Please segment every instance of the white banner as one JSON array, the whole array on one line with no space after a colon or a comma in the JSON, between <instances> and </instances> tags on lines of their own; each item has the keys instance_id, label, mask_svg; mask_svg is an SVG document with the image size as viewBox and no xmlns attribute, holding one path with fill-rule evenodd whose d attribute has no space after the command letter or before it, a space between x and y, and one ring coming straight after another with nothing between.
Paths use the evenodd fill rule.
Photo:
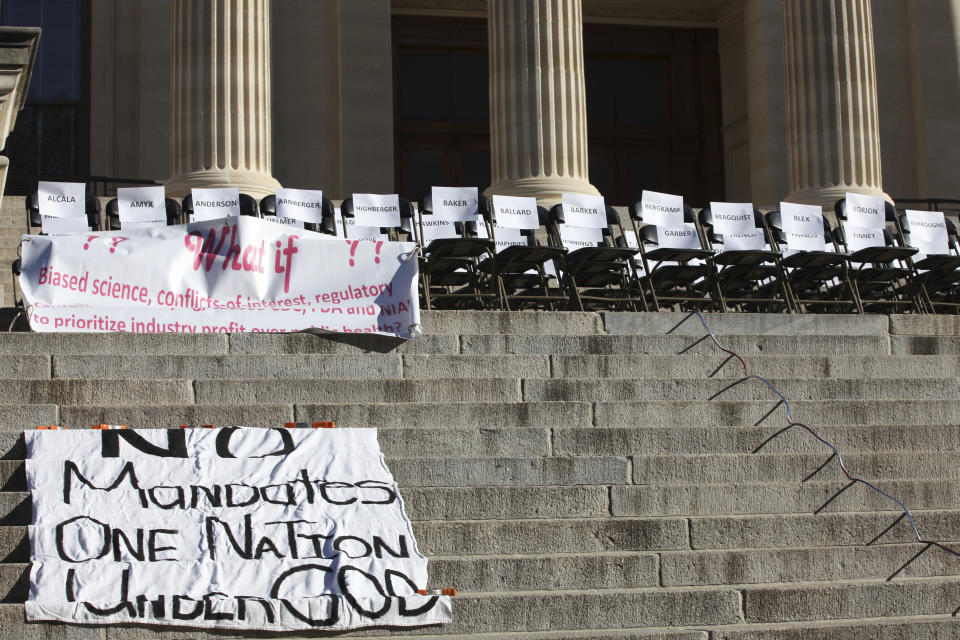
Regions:
<instances>
[{"instance_id":1,"label":"white banner","mask_svg":"<svg viewBox=\"0 0 960 640\"><path fill-rule=\"evenodd\" d=\"M492 199L496 226L518 229L538 229L540 225L536 199L531 197L493 195Z\"/></svg>"},{"instance_id":2,"label":"white banner","mask_svg":"<svg viewBox=\"0 0 960 640\"><path fill-rule=\"evenodd\" d=\"M883 198L878 196L870 196L848 192L845 194L847 219L850 225L867 229L882 229L885 225L885 203Z\"/></svg>"},{"instance_id":3,"label":"white banner","mask_svg":"<svg viewBox=\"0 0 960 640\"><path fill-rule=\"evenodd\" d=\"M865 248L876 247L884 247L885 245L882 229L872 228L863 228L847 224L843 226L846 237L846 245L851 252L855 252Z\"/></svg>"},{"instance_id":4,"label":"white banner","mask_svg":"<svg viewBox=\"0 0 960 640\"><path fill-rule=\"evenodd\" d=\"M53 620L93 624L141 624L285 631L301 629L339 630L370 626L410 626L450 622L450 596L417 594L427 588L427 561L418 549L397 485L383 460L374 429L269 429L229 427L216 429L25 431L27 484L32 498L33 522L29 529L32 566L26 612L27 621Z\"/></svg>"},{"instance_id":5,"label":"white banner","mask_svg":"<svg viewBox=\"0 0 960 640\"><path fill-rule=\"evenodd\" d=\"M942 212L907 210L906 214L910 229L910 244L924 254L949 254L949 245L945 220ZM914 260L920 260L914 255Z\"/></svg>"},{"instance_id":6,"label":"white banner","mask_svg":"<svg viewBox=\"0 0 960 640\"><path fill-rule=\"evenodd\" d=\"M432 187L431 197L433 210L433 215L439 219L451 221L474 221L478 220L479 196L477 187Z\"/></svg>"},{"instance_id":7,"label":"white banner","mask_svg":"<svg viewBox=\"0 0 960 640\"><path fill-rule=\"evenodd\" d=\"M608 227L605 204L603 196L575 193L562 193L562 205L565 224L575 227L602 229Z\"/></svg>"},{"instance_id":8,"label":"white banner","mask_svg":"<svg viewBox=\"0 0 960 640\"><path fill-rule=\"evenodd\" d=\"M822 208L818 206L781 202L781 220L789 249L793 251L825 251L825 240L823 230L823 221Z\"/></svg>"},{"instance_id":9,"label":"white banner","mask_svg":"<svg viewBox=\"0 0 960 640\"><path fill-rule=\"evenodd\" d=\"M353 202L354 216L357 225L368 227L399 227L401 223L399 199L398 194L353 194Z\"/></svg>"},{"instance_id":10,"label":"white banner","mask_svg":"<svg viewBox=\"0 0 960 640\"><path fill-rule=\"evenodd\" d=\"M669 228L679 228L684 224L683 215L683 200L682 196L666 194L643 190L642 195L641 206L643 222Z\"/></svg>"},{"instance_id":11,"label":"white banner","mask_svg":"<svg viewBox=\"0 0 960 640\"><path fill-rule=\"evenodd\" d=\"M135 229L167 226L165 194L164 186L147 187L117 188L117 196L118 212L121 228L126 231Z\"/></svg>"},{"instance_id":12,"label":"white banner","mask_svg":"<svg viewBox=\"0 0 960 640\"><path fill-rule=\"evenodd\" d=\"M408 339L419 321L416 259L411 259L414 243L349 241L243 216L214 221L128 232L103 232L56 237L24 236L20 284L30 312L31 327L36 331L231 333L238 332L281 332L314 329L344 332L389 334Z\"/></svg>"},{"instance_id":13,"label":"white banner","mask_svg":"<svg viewBox=\"0 0 960 640\"><path fill-rule=\"evenodd\" d=\"M220 219L227 217L240 217L239 196L238 187L226 187L222 188L192 188L193 214L191 222L201 222Z\"/></svg>"},{"instance_id":14,"label":"white banner","mask_svg":"<svg viewBox=\"0 0 960 640\"><path fill-rule=\"evenodd\" d=\"M276 191L276 215L278 219L291 218L299 221L317 224L322 224L322 208L323 194L322 190L308 190L281 188Z\"/></svg>"}]
</instances>

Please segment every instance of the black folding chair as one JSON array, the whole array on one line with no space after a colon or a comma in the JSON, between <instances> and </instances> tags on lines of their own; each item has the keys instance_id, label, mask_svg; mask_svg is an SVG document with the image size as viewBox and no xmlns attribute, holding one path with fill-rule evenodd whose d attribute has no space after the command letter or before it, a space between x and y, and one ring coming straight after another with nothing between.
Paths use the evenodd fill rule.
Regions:
<instances>
[{"instance_id":1,"label":"black folding chair","mask_svg":"<svg viewBox=\"0 0 960 640\"><path fill-rule=\"evenodd\" d=\"M489 308L499 303L499 295L492 283L492 273L479 267L482 262L489 267L495 251L495 241L490 239L491 215L488 198L481 194L478 199L478 221L450 222L456 237L436 238L426 241L424 230L432 222L433 212L432 193L421 198L415 229L422 249L420 257L420 273L425 307L429 310L435 308ZM478 237L478 225L483 225L487 238Z\"/></svg>"},{"instance_id":2,"label":"black folding chair","mask_svg":"<svg viewBox=\"0 0 960 640\"><path fill-rule=\"evenodd\" d=\"M715 308L722 311L723 307L720 297L715 299L717 292L712 273L706 262L714 253L705 247L700 228L695 224L696 215L693 209L684 205L683 220L697 236L700 248L674 248L660 246L660 233L667 233L666 229L661 230L657 225L644 223L641 201L630 206L631 226L639 245L643 274L635 273L641 293L649 297L648 307L653 310L660 310L662 304L685 310Z\"/></svg>"},{"instance_id":3,"label":"black folding chair","mask_svg":"<svg viewBox=\"0 0 960 640\"><path fill-rule=\"evenodd\" d=\"M335 208L331 200L324 196L321 201L321 223L316 223L304 222L304 227L306 230L333 235L336 235L335 230L333 225L335 216ZM259 205L260 214L264 219L268 219L277 215L276 194L269 194L261 199ZM329 219L330 224L326 224Z\"/></svg>"},{"instance_id":4,"label":"black folding chair","mask_svg":"<svg viewBox=\"0 0 960 640\"><path fill-rule=\"evenodd\" d=\"M944 219L946 230L947 254L929 254L917 261L912 258L915 277L929 311L935 313L942 309L955 313L960 313L960 248L956 225L946 215ZM912 247L909 218L902 213L898 218L901 244Z\"/></svg>"},{"instance_id":5,"label":"black folding chair","mask_svg":"<svg viewBox=\"0 0 960 640\"><path fill-rule=\"evenodd\" d=\"M573 249L565 246L561 234L564 216L562 203L553 207L549 214L548 243L552 246L568 249L559 278L567 278L566 288L580 301L572 300L572 305L592 310L602 308L635 311L639 310L637 302L646 310L645 297L636 295L638 288L630 261L640 250L623 246L616 246L615 239L624 235L619 215L613 207L606 206L607 227L600 229L601 240L594 246Z\"/></svg>"},{"instance_id":6,"label":"black folding chair","mask_svg":"<svg viewBox=\"0 0 960 640\"><path fill-rule=\"evenodd\" d=\"M835 213L839 224L834 234L836 241L849 255L851 280L864 311L895 312L908 309L922 314L925 309L919 282L915 276L911 256L917 253L917 249L903 246L898 243L890 229L885 227L879 230L882 234L883 245L862 248L856 251L849 251L848 232L844 225L847 219L845 198L835 202ZM891 203L885 202L885 223L898 224L896 211Z\"/></svg>"},{"instance_id":7,"label":"black folding chair","mask_svg":"<svg viewBox=\"0 0 960 640\"><path fill-rule=\"evenodd\" d=\"M788 243L787 233L784 229L780 211L770 211L764 217L775 247L785 255L779 261L786 275L785 283L796 310L803 312L818 310L832 312L851 307L858 313L862 313L862 308L851 280L849 269L849 256L837 249L833 234L827 219L823 217L823 234L825 246L834 250L812 251L800 251L787 255Z\"/></svg>"},{"instance_id":8,"label":"black folding chair","mask_svg":"<svg viewBox=\"0 0 960 640\"><path fill-rule=\"evenodd\" d=\"M107 202L105 209L105 215L107 230L121 230L121 223L119 214L118 199L114 198ZM182 219L182 213L180 205L174 198L165 198L166 218L166 226L181 224Z\"/></svg>"},{"instance_id":9,"label":"black folding chair","mask_svg":"<svg viewBox=\"0 0 960 640\"><path fill-rule=\"evenodd\" d=\"M766 249L734 250L718 250L718 246L724 243L723 235L716 231L711 208L706 207L699 212L699 222L714 253L708 261L714 271L714 276L724 307L745 311L768 312L778 311L793 312L790 293L786 285L786 278L780 263L781 253L771 248L772 244L761 213L753 209L753 227L762 232Z\"/></svg>"}]
</instances>

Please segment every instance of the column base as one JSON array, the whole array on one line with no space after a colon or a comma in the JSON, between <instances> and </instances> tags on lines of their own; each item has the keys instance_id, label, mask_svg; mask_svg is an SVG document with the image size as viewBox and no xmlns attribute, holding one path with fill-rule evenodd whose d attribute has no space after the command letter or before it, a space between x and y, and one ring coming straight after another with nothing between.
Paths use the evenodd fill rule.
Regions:
<instances>
[{"instance_id":1,"label":"column base","mask_svg":"<svg viewBox=\"0 0 960 640\"><path fill-rule=\"evenodd\" d=\"M530 177L501 181L491 185L484 193L489 196L498 195L537 197L538 205L548 207L561 203L563 192L574 193L582 193L594 195L599 195L599 191L586 180L569 177Z\"/></svg>"},{"instance_id":2,"label":"column base","mask_svg":"<svg viewBox=\"0 0 960 640\"><path fill-rule=\"evenodd\" d=\"M170 197L183 197L190 193L193 188L213 188L237 186L240 193L245 193L259 199L267 195L274 194L281 185L276 179L266 173L246 170L216 169L218 170L204 170L173 176L165 182L166 195Z\"/></svg>"},{"instance_id":3,"label":"column base","mask_svg":"<svg viewBox=\"0 0 960 640\"><path fill-rule=\"evenodd\" d=\"M881 189L875 187L860 185L831 185L823 187L809 188L793 192L785 198L785 201L801 204L820 205L832 213L836 201L844 198L847 191L861 194L881 197L888 201L893 202L892 198Z\"/></svg>"}]
</instances>

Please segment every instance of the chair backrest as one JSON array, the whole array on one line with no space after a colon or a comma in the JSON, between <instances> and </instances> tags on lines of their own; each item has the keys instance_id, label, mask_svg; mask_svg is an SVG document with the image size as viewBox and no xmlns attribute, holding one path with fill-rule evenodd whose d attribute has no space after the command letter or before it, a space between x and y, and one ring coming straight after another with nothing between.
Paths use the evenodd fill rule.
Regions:
<instances>
[{"instance_id":1,"label":"chair backrest","mask_svg":"<svg viewBox=\"0 0 960 640\"><path fill-rule=\"evenodd\" d=\"M331 200L324 195L321 202L321 209L322 223L304 223L304 228L308 230L332 235L336 235L335 226L335 208ZM260 199L259 206L260 215L264 218L277 215L276 194L269 194Z\"/></svg>"},{"instance_id":2,"label":"chair backrest","mask_svg":"<svg viewBox=\"0 0 960 640\"><path fill-rule=\"evenodd\" d=\"M122 226L119 216L118 198L114 198L107 202L105 209L105 218L106 230L121 230ZM181 208L179 203L176 199L167 197L165 201L166 226L182 224Z\"/></svg>"},{"instance_id":3,"label":"chair backrest","mask_svg":"<svg viewBox=\"0 0 960 640\"><path fill-rule=\"evenodd\" d=\"M99 198L91 193L85 192L85 210L88 225L94 231L101 230L101 204ZM25 197L25 207L28 217L29 225L33 227L42 227L42 221L39 204L39 192L37 191Z\"/></svg>"}]
</instances>

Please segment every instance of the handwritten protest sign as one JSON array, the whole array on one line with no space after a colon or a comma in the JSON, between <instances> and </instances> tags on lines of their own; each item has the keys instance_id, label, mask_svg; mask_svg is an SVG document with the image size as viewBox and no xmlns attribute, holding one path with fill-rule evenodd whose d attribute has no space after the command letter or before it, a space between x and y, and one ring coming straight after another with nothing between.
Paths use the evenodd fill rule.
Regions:
<instances>
[{"instance_id":1,"label":"handwritten protest sign","mask_svg":"<svg viewBox=\"0 0 960 640\"><path fill-rule=\"evenodd\" d=\"M219 429L26 431L26 475L32 501L30 596L26 604L27 619L105 624L123 623L284 631L298 629L342 630L366 626L408 626L450 622L451 606L449 596L417 594L427 587L427 560L419 553L399 490L382 457L374 429L263 429L232 427Z\"/></svg>"},{"instance_id":2,"label":"handwritten protest sign","mask_svg":"<svg viewBox=\"0 0 960 640\"><path fill-rule=\"evenodd\" d=\"M414 243L348 240L243 216L192 224L126 232L81 233L55 237L24 236L20 285L30 310L30 326L37 331L84 331L213 333L220 332L278 332L317 329L346 332L380 333L409 338L419 323L416 259L411 259Z\"/></svg>"}]
</instances>

